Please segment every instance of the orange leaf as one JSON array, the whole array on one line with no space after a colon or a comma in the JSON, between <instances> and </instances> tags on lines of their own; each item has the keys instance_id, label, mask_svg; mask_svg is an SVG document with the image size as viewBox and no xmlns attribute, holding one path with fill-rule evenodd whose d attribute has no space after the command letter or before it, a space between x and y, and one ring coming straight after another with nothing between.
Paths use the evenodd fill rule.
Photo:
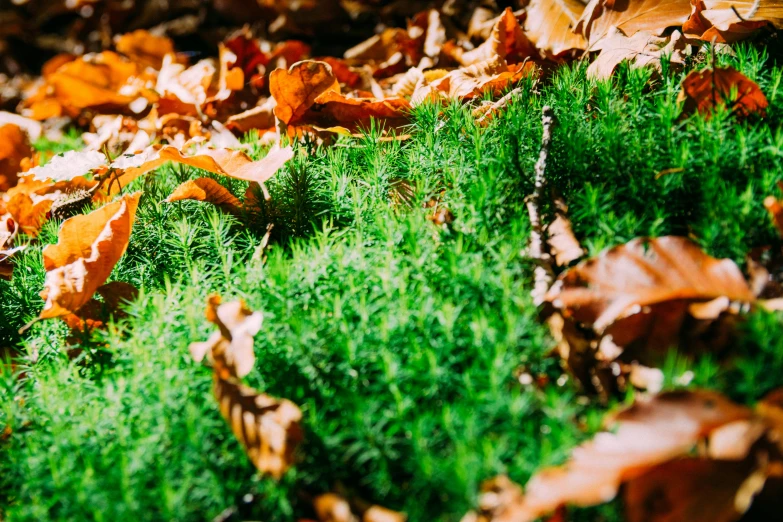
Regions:
<instances>
[{"instance_id":1,"label":"orange leaf","mask_svg":"<svg viewBox=\"0 0 783 522\"><path fill-rule=\"evenodd\" d=\"M356 98L348 98L341 94L333 91L327 91L317 97L312 111L308 111L300 120L303 123L313 124L324 128L340 126L352 129L369 126L369 121L373 119L392 127L397 127L408 123L409 119L410 103L403 98L396 97L380 99Z\"/></svg>"},{"instance_id":2,"label":"orange leaf","mask_svg":"<svg viewBox=\"0 0 783 522\"><path fill-rule=\"evenodd\" d=\"M44 267L46 271L45 287L40 296L46 301L39 318L43 319L61 316L75 312L89 301L99 287L105 283L114 267L127 248L141 192L126 196L86 215L78 215L63 222L57 244L47 246L43 251Z\"/></svg>"},{"instance_id":3,"label":"orange leaf","mask_svg":"<svg viewBox=\"0 0 783 522\"><path fill-rule=\"evenodd\" d=\"M118 52L128 57L130 60L139 64L143 67L150 67L157 70L161 68L163 57L174 52L174 46L172 41L166 37L154 35L143 29L138 30L116 37L115 47Z\"/></svg>"},{"instance_id":4,"label":"orange leaf","mask_svg":"<svg viewBox=\"0 0 783 522\"><path fill-rule=\"evenodd\" d=\"M752 114L759 114L763 116L768 105L767 99L757 84L736 70L730 67L711 70L693 71L684 80L680 100L685 102L684 111L688 115L697 111L703 114L709 114L717 105L725 105L741 117L746 117Z\"/></svg>"},{"instance_id":5,"label":"orange leaf","mask_svg":"<svg viewBox=\"0 0 783 522\"><path fill-rule=\"evenodd\" d=\"M229 190L213 179L209 178L199 178L197 179L188 181L178 186L170 196L165 201L170 202L186 200L205 201L215 205L230 213L238 213L241 203Z\"/></svg>"},{"instance_id":6,"label":"orange leaf","mask_svg":"<svg viewBox=\"0 0 783 522\"><path fill-rule=\"evenodd\" d=\"M139 154L118 158L110 167L119 171L119 175L109 180L110 193L117 193L121 188L140 176L160 166L169 161L184 164L218 174L253 182L262 183L269 179L288 161L294 156L293 148L289 147L272 149L262 160L254 161L241 151L226 149L201 149L191 156L183 155L176 147L166 146L159 150L152 147Z\"/></svg>"},{"instance_id":7,"label":"orange leaf","mask_svg":"<svg viewBox=\"0 0 783 522\"><path fill-rule=\"evenodd\" d=\"M288 70L279 69L272 72L270 76L270 91L277 103L274 111L277 117L286 124L294 122L303 115L319 95L325 92L332 91L339 93L339 84L333 74L330 66L323 62L307 60L293 64Z\"/></svg>"},{"instance_id":8,"label":"orange leaf","mask_svg":"<svg viewBox=\"0 0 783 522\"><path fill-rule=\"evenodd\" d=\"M689 36L697 37L705 41L715 41L721 43L730 43L746 38L751 35L758 29L770 24L779 29L783 28L783 4L775 0L693 0L693 12L690 18L683 26L683 32Z\"/></svg>"},{"instance_id":9,"label":"orange leaf","mask_svg":"<svg viewBox=\"0 0 783 522\"><path fill-rule=\"evenodd\" d=\"M30 157L33 151L29 144L27 136L23 130L18 126L14 124L6 124L0 126L0 192L6 191L17 184L18 174L22 169L21 164L23 159Z\"/></svg>"},{"instance_id":10,"label":"orange leaf","mask_svg":"<svg viewBox=\"0 0 783 522\"><path fill-rule=\"evenodd\" d=\"M583 3L578 0L532 0L526 9L527 17L525 24L527 37L539 48L557 56L574 49L581 50L586 49L586 42L583 36L573 32L574 27L582 14L585 7Z\"/></svg>"},{"instance_id":11,"label":"orange leaf","mask_svg":"<svg viewBox=\"0 0 783 522\"><path fill-rule=\"evenodd\" d=\"M620 63L626 60L630 61L632 68L651 66L661 71L661 58L665 55L671 64L684 65L685 61L685 51L687 44L679 31L675 31L669 36L665 38L657 37L647 32L642 31L629 38L618 32L603 39L594 46L592 50L601 51L599 56L589 67L587 72L590 77L602 79L609 78Z\"/></svg>"}]
</instances>

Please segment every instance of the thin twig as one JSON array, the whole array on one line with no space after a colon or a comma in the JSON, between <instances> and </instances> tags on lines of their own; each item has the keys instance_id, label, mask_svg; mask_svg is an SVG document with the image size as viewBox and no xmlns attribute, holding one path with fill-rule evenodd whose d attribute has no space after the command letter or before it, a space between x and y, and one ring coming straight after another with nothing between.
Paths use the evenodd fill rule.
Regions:
<instances>
[{"instance_id":1,"label":"thin twig","mask_svg":"<svg viewBox=\"0 0 783 522\"><path fill-rule=\"evenodd\" d=\"M532 227L529 256L539 264L534 271L534 288L532 292L532 296L536 305L543 303L544 297L551 285L553 280L552 260L546 248L545 231L541 221L541 208L545 193L546 177L546 167L552 139L553 128L556 122L551 106L544 106L542 112L542 120L543 132L539 158L534 167L535 177L534 192L527 198L526 203Z\"/></svg>"}]
</instances>

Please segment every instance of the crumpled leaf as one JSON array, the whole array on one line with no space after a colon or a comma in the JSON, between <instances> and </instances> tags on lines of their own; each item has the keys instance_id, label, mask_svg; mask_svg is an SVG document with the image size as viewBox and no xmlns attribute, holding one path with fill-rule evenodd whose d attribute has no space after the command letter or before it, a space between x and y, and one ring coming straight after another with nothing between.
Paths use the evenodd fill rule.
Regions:
<instances>
[{"instance_id":1,"label":"crumpled leaf","mask_svg":"<svg viewBox=\"0 0 783 522\"><path fill-rule=\"evenodd\" d=\"M404 522L408 519L406 515L377 505L370 505L363 501L349 501L340 495L333 493L326 493L316 497L313 501L313 506L319 522L373 522ZM353 512L358 511L361 517Z\"/></svg>"},{"instance_id":2,"label":"crumpled leaf","mask_svg":"<svg viewBox=\"0 0 783 522\"><path fill-rule=\"evenodd\" d=\"M691 72L683 82L683 87L679 99L684 102L684 112L688 115L697 111L703 114L710 114L717 105L725 105L734 113L741 117L747 117L753 114L764 115L769 104L764 94L757 84L735 69L728 67L722 68L717 68Z\"/></svg>"},{"instance_id":3,"label":"crumpled leaf","mask_svg":"<svg viewBox=\"0 0 783 522\"><path fill-rule=\"evenodd\" d=\"M172 41L168 37L154 35L144 29L139 29L132 32L117 36L115 42L115 47L118 52L128 57L131 61L139 64L143 67L150 67L156 70L161 68L164 56L174 53L174 46Z\"/></svg>"},{"instance_id":4,"label":"crumpled leaf","mask_svg":"<svg viewBox=\"0 0 783 522\"><path fill-rule=\"evenodd\" d=\"M226 188L212 178L200 178L187 181L178 186L170 196L166 198L165 202L170 202L186 200L191 200L208 202L226 211L234 214L238 213L241 207L241 202Z\"/></svg>"},{"instance_id":5,"label":"crumpled leaf","mask_svg":"<svg viewBox=\"0 0 783 522\"><path fill-rule=\"evenodd\" d=\"M141 192L125 196L86 215L78 215L62 223L57 244L47 246L43 251L43 257L46 276L41 297L46 301L39 318L44 319L66 315L77 311L90 300L98 288L105 283L114 267L127 248Z\"/></svg>"},{"instance_id":6,"label":"crumpled leaf","mask_svg":"<svg viewBox=\"0 0 783 522\"><path fill-rule=\"evenodd\" d=\"M629 38L618 32L596 43L592 50L600 51L599 57L588 67L587 74L591 77L601 79L609 78L620 63L626 60L630 61L632 69L651 66L660 71L661 67L661 58L666 56L670 64L675 64L681 66L685 63L687 44L681 33L675 31L667 38L657 37L648 32L641 31Z\"/></svg>"},{"instance_id":7,"label":"crumpled leaf","mask_svg":"<svg viewBox=\"0 0 783 522\"><path fill-rule=\"evenodd\" d=\"M409 123L410 103L403 98L393 97L381 99L363 98L348 98L338 92L327 91L317 97L312 111L307 111L297 123L312 124L324 128L340 126L350 129L369 127L370 120L374 119L390 127L398 127Z\"/></svg>"},{"instance_id":8,"label":"crumpled leaf","mask_svg":"<svg viewBox=\"0 0 783 522\"><path fill-rule=\"evenodd\" d=\"M468 66L496 59L508 63L517 63L532 57L537 58L539 54L537 49L527 38L511 8L506 8L502 14L497 18L487 40L475 49L469 51L465 51L459 47L454 47L449 54L462 66Z\"/></svg>"},{"instance_id":9,"label":"crumpled leaf","mask_svg":"<svg viewBox=\"0 0 783 522\"><path fill-rule=\"evenodd\" d=\"M82 176L93 170L106 165L107 159L104 154L95 150L88 150L78 151L72 150L59 155L55 156L45 165L32 168L27 173L33 175L33 179L39 181L68 181L78 176Z\"/></svg>"},{"instance_id":10,"label":"crumpled leaf","mask_svg":"<svg viewBox=\"0 0 783 522\"><path fill-rule=\"evenodd\" d=\"M303 433L299 424L302 416L300 409L293 403L285 399L277 399L238 383L233 379L223 379L215 371L214 390L221 413L230 425L235 436L242 444L251 461L261 473L267 473L277 480L293 464L295 448L303 438Z\"/></svg>"},{"instance_id":11,"label":"crumpled leaf","mask_svg":"<svg viewBox=\"0 0 783 522\"><path fill-rule=\"evenodd\" d=\"M532 517L526 510L522 488L504 475L501 475L485 481L481 485L477 510L467 513L460 522L510 522Z\"/></svg>"},{"instance_id":12,"label":"crumpled leaf","mask_svg":"<svg viewBox=\"0 0 783 522\"><path fill-rule=\"evenodd\" d=\"M629 38L641 31L645 31L657 36L661 36L668 27L680 27L689 19L691 12L690 0L591 0L585 9L575 28L576 32L585 36L591 49L594 44L608 35L614 26Z\"/></svg>"},{"instance_id":13,"label":"crumpled leaf","mask_svg":"<svg viewBox=\"0 0 783 522\"><path fill-rule=\"evenodd\" d=\"M699 441L714 430L731 422L751 418L752 411L736 404L716 393L705 391L664 393L650 398L637 400L633 406L617 415L611 422L612 431L598 434L592 440L573 451L571 460L563 467L546 469L536 474L525 488L525 507L537 514L544 514L565 503L586 506L598 504L611 500L622 483L641 475L651 467L688 453Z\"/></svg>"},{"instance_id":14,"label":"crumpled leaf","mask_svg":"<svg viewBox=\"0 0 783 522\"><path fill-rule=\"evenodd\" d=\"M119 158L111 164L111 168L119 173L107 181L110 193L117 193L121 188L140 176L170 161L202 169L217 174L253 182L263 183L272 177L288 161L295 155L291 146L272 149L262 160L254 161L243 152L229 149L199 149L192 155L184 155L177 147L165 146L160 149L152 147L139 154Z\"/></svg>"},{"instance_id":15,"label":"crumpled leaf","mask_svg":"<svg viewBox=\"0 0 783 522\"><path fill-rule=\"evenodd\" d=\"M588 44L582 35L574 33L574 27L584 11L586 5L578 0L531 0L526 9L527 17L525 22L526 34L534 45L556 57L572 50L584 50Z\"/></svg>"},{"instance_id":16,"label":"crumpled leaf","mask_svg":"<svg viewBox=\"0 0 783 522\"><path fill-rule=\"evenodd\" d=\"M0 126L0 192L6 191L15 186L18 180L18 174L22 169L21 165L23 160L32 155L33 151L30 145L26 134L18 125L8 123Z\"/></svg>"},{"instance_id":17,"label":"crumpled leaf","mask_svg":"<svg viewBox=\"0 0 783 522\"><path fill-rule=\"evenodd\" d=\"M705 41L714 41L720 43L730 43L746 38L761 28L770 24L777 29L783 28L783 4L775 0L692 0L693 12L690 18L683 26L683 31L686 35L698 38Z\"/></svg>"},{"instance_id":18,"label":"crumpled leaf","mask_svg":"<svg viewBox=\"0 0 783 522\"><path fill-rule=\"evenodd\" d=\"M270 91L277 104L274 110L276 116L283 122L288 124L297 120L315 103L315 99L324 92L331 91L339 93L340 89L339 84L333 74L330 66L324 62L306 60L294 64L287 70L280 69L273 71L270 77Z\"/></svg>"},{"instance_id":19,"label":"crumpled leaf","mask_svg":"<svg viewBox=\"0 0 783 522\"><path fill-rule=\"evenodd\" d=\"M96 329L102 328L111 317L118 319L126 315L119 309L123 304L132 302L138 297L138 290L127 282L116 281L100 286L96 292L103 298L102 302L92 298L75 312L61 317L74 334L79 333L88 333Z\"/></svg>"},{"instance_id":20,"label":"crumpled leaf","mask_svg":"<svg viewBox=\"0 0 783 522\"><path fill-rule=\"evenodd\" d=\"M487 95L498 96L502 93L526 77L535 74L538 69L531 61L508 66L497 56L486 61L452 71L434 84L437 89L446 93L449 98L467 100Z\"/></svg>"},{"instance_id":21,"label":"crumpled leaf","mask_svg":"<svg viewBox=\"0 0 783 522\"><path fill-rule=\"evenodd\" d=\"M215 332L206 342L193 342L189 348L194 359L199 363L206 355L220 367L215 370L225 373L219 377L225 379L232 377L241 378L245 376L252 370L255 360L253 348L254 336L261 328L264 316L259 312L253 312L246 307L244 301L235 301L222 304L219 296L212 296L208 299L206 316L208 320L219 327L219 331Z\"/></svg>"},{"instance_id":22,"label":"crumpled leaf","mask_svg":"<svg viewBox=\"0 0 783 522\"><path fill-rule=\"evenodd\" d=\"M608 368L614 361L637 362L646 365L660 364L662 355L673 345L684 345L691 351L708 350L717 354L731 339L736 308L732 308L733 301L744 305L756 299L738 267L730 259L718 260L707 255L686 238L669 236L655 239L637 239L604 252L596 258L582 262L561 275L544 298L556 312L548 318L553 334L559 341L558 349L570 370L585 387L603 392L613 389L618 378L616 371Z\"/></svg>"}]
</instances>

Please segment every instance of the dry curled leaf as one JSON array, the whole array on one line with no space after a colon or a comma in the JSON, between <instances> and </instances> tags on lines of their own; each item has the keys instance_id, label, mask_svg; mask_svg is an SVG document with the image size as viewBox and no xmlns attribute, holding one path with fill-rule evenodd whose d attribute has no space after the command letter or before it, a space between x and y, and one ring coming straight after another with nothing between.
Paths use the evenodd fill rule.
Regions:
<instances>
[{"instance_id":1,"label":"dry curled leaf","mask_svg":"<svg viewBox=\"0 0 783 522\"><path fill-rule=\"evenodd\" d=\"M165 201L170 202L186 200L202 201L210 203L222 209L227 212L235 214L238 213L241 207L241 202L226 188L215 180L210 178L198 178L194 180L190 180L179 185Z\"/></svg>"},{"instance_id":2,"label":"dry curled leaf","mask_svg":"<svg viewBox=\"0 0 783 522\"><path fill-rule=\"evenodd\" d=\"M46 301L39 318L44 319L66 315L77 311L90 300L98 288L105 283L114 267L127 248L141 192L123 197L88 214L76 216L65 221L60 228L58 244L48 245L42 252L46 277L41 297Z\"/></svg>"},{"instance_id":3,"label":"dry curled leaf","mask_svg":"<svg viewBox=\"0 0 783 522\"><path fill-rule=\"evenodd\" d=\"M752 303L755 298L738 267L729 259L719 260L706 255L697 245L682 237L662 237L655 239L637 239L604 252L596 258L581 263L562 274L546 295L546 300L556 312L550 318L550 326L559 342L559 351L569 368L586 388L605 391L614 387L601 379L617 379L616 372L610 371L608 366L619 360L626 362L637 361L648 366L660 363L663 355L671 346L682 345L692 351L707 350L717 353L731 341L735 315L732 303ZM594 371L603 367L597 378Z\"/></svg>"},{"instance_id":4,"label":"dry curled leaf","mask_svg":"<svg viewBox=\"0 0 783 522\"><path fill-rule=\"evenodd\" d=\"M590 0L577 24L575 30L587 39L591 49L594 44L610 34L611 28L616 28L629 38L642 30L657 36L661 36L668 27L679 27L688 20L691 14L691 0Z\"/></svg>"},{"instance_id":5,"label":"dry curled leaf","mask_svg":"<svg viewBox=\"0 0 783 522\"><path fill-rule=\"evenodd\" d=\"M107 164L107 159L104 154L95 150L88 150L78 151L72 150L59 155L55 156L45 165L32 168L27 173L33 175L35 180L44 181L68 181L78 176L82 176Z\"/></svg>"},{"instance_id":6,"label":"dry curled leaf","mask_svg":"<svg viewBox=\"0 0 783 522\"><path fill-rule=\"evenodd\" d=\"M326 493L313 498L313 506L319 522L365 522L404 522L408 519L404 514L376 505L371 505L359 499L352 499L351 502L336 493ZM354 513L358 512L361 516Z\"/></svg>"},{"instance_id":7,"label":"dry curled leaf","mask_svg":"<svg viewBox=\"0 0 783 522\"><path fill-rule=\"evenodd\" d=\"M341 94L333 91L327 91L316 98L313 110L307 112L299 119L299 123L315 125L322 128L336 127L340 126L352 130L362 128L368 128L371 120L375 120L385 126L390 127L399 127L408 123L411 106L409 102L403 98L395 97L381 99L365 98L348 98Z\"/></svg>"},{"instance_id":8,"label":"dry curled leaf","mask_svg":"<svg viewBox=\"0 0 783 522\"><path fill-rule=\"evenodd\" d=\"M287 124L295 122L312 106L318 96L328 91L340 92L339 83L333 74L330 66L324 62L307 60L293 64L288 70L280 69L273 71L270 77L270 91L277 104L274 110L277 117L283 122Z\"/></svg>"},{"instance_id":9,"label":"dry curled leaf","mask_svg":"<svg viewBox=\"0 0 783 522\"><path fill-rule=\"evenodd\" d=\"M632 69L651 66L660 71L662 58L666 57L670 64L682 66L685 62L687 44L681 33L675 31L666 38L657 37L648 32L641 31L629 38L619 32L609 36L596 44L592 49L600 52L599 56L589 67L587 72L590 77L601 79L609 78L620 63L626 60L630 61Z\"/></svg>"},{"instance_id":10,"label":"dry curled leaf","mask_svg":"<svg viewBox=\"0 0 783 522\"><path fill-rule=\"evenodd\" d=\"M724 43L734 42L748 37L761 28L770 25L778 29L783 28L783 4L776 0L692 0L693 10L691 17L683 26L683 31L686 35L698 38L705 41Z\"/></svg>"},{"instance_id":11,"label":"dry curled leaf","mask_svg":"<svg viewBox=\"0 0 783 522\"><path fill-rule=\"evenodd\" d=\"M122 305L133 302L138 297L138 290L128 283L116 281L100 286L96 292L102 297L103 301L92 298L74 313L60 317L71 329L72 333L88 333L105 325L109 318L113 317L118 320L126 315L119 309Z\"/></svg>"},{"instance_id":12,"label":"dry curled leaf","mask_svg":"<svg viewBox=\"0 0 783 522\"><path fill-rule=\"evenodd\" d=\"M755 114L763 116L769 104L764 94L757 84L732 67L722 68L717 68L691 72L684 80L680 100L684 102L684 113L689 114L696 112L709 115L718 105L724 105L740 117L745 117Z\"/></svg>"},{"instance_id":13,"label":"dry curled leaf","mask_svg":"<svg viewBox=\"0 0 783 522\"><path fill-rule=\"evenodd\" d=\"M128 33L116 37L115 46L116 50L127 57L133 62L137 63L143 67L150 67L157 70L161 68L164 57L168 54L174 54L174 49L173 42L168 38L161 36L154 35L147 31L139 28L138 30Z\"/></svg>"},{"instance_id":14,"label":"dry curled leaf","mask_svg":"<svg viewBox=\"0 0 783 522\"><path fill-rule=\"evenodd\" d=\"M151 147L136 155L127 155L117 159L110 166L113 175L106 178L104 182L111 193L118 193L121 188L140 176L155 169L169 161L187 165L225 176L263 184L294 156L293 149L289 146L284 148L274 147L262 160L254 161L242 151L227 149L199 149L192 155L185 155L177 147L167 146L160 149Z\"/></svg>"},{"instance_id":15,"label":"dry curled leaf","mask_svg":"<svg viewBox=\"0 0 783 522\"><path fill-rule=\"evenodd\" d=\"M463 100L468 100L487 95L497 97L525 78L536 74L538 69L531 61L508 66L496 56L492 59L453 71L435 83L437 89L446 93L451 98Z\"/></svg>"},{"instance_id":16,"label":"dry curled leaf","mask_svg":"<svg viewBox=\"0 0 783 522\"><path fill-rule=\"evenodd\" d=\"M214 380L214 391L221 413L230 425L235 436L242 444L251 461L261 473L266 473L278 479L293 463L295 449L304 436L299 423L302 416L300 409L293 403L285 399L277 399L235 382L233 378L223 379L215 371Z\"/></svg>"},{"instance_id":17,"label":"dry curled leaf","mask_svg":"<svg viewBox=\"0 0 783 522\"><path fill-rule=\"evenodd\" d=\"M189 348L193 357L199 363L207 354L212 361L216 362L216 372L226 372L219 378L224 379L231 377L242 378L251 371L255 361L255 357L253 349L253 338L262 326L263 318L261 312L253 312L246 307L243 301L238 301L222 304L219 296L212 296L208 299L206 316L208 320L219 327L219 331L215 332L207 341L192 343Z\"/></svg>"},{"instance_id":18,"label":"dry curled leaf","mask_svg":"<svg viewBox=\"0 0 783 522\"><path fill-rule=\"evenodd\" d=\"M17 184L18 174L22 169L21 167L22 161L32 155L33 151L30 145L26 134L18 125L8 123L0 126L0 192L6 191Z\"/></svg>"},{"instance_id":19,"label":"dry curled leaf","mask_svg":"<svg viewBox=\"0 0 783 522\"><path fill-rule=\"evenodd\" d=\"M583 35L574 33L574 27L584 11L586 5L578 0L531 0L526 9L527 17L525 24L526 34L537 47L556 57L573 50L584 50L587 44Z\"/></svg>"}]
</instances>

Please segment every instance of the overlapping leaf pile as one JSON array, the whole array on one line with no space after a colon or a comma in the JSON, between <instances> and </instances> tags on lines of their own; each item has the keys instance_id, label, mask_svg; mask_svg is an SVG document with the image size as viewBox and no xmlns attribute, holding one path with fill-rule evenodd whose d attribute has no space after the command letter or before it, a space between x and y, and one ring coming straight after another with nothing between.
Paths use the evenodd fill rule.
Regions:
<instances>
[{"instance_id":1,"label":"overlapping leaf pile","mask_svg":"<svg viewBox=\"0 0 783 522\"><path fill-rule=\"evenodd\" d=\"M198 177L177 187L165 201L198 200L240 217L266 192L265 184L296 155L296 142L313 139L325 144L377 124L384 139L405 139L412 109L422 104L468 103L481 127L508 103L521 82L533 87L560 64L591 54L590 77L609 78L624 60L634 67L683 67L706 42L728 43L783 26L783 9L777 1L649 0L529 0L518 10L479 7L468 12L447 4L411 12L404 27L379 25L377 33L347 49L340 57L328 56L303 41L277 38L286 31L268 30L269 39L257 37L247 26L218 42L215 57L192 61L187 53L178 53L165 28L115 35L98 53L60 53L45 63L38 78L17 81L18 114L0 113L0 277L13 277L13 258L36 240L46 220L63 219L57 243L43 248L45 304L38 319L62 318L74 331L90 332L121 312L120 303L134 299L137 290L124 282L107 282L129 243L142 192L126 193L125 187L169 161L249 183L242 199L211 177ZM671 346L723 358L739 336L736 326L755 307L778 309L783 295L783 251L749 260L749 281L734 262L710 257L690 240L679 237L639 238L569 267L584 254L561 208L556 219L536 232L548 239L550 273L561 272L540 300L564 364L586 391L608 397L635 389L654 392L611 419L612 428L576 450L567 465L537 473L524 490L502 476L484 486L478 511L467 515L465 521L524 521L562 510L566 504L585 506L606 502L623 491L629 520L733 520L764 509L783 484L782 412L779 391L750 410L710 391L660 394L662 360ZM271 397L241 383L255 365L254 340L263 318L240 301L224 303L214 296L208 300L206 318L219 329L206 341L189 346L195 360L209 359L213 370L213 390L221 413L259 472L279 479L296 460L296 448L303 439L302 411L289 400ZM693 72L684 79L680 98L684 113L710 114L722 106L737 118L763 117L769 104L759 86L734 69L716 67ZM314 511L321 520L404 520L404 516L349 495L330 493L313 498ZM306 2L300 13L286 2L260 2L254 7L275 13L277 28L332 19L334 2ZM42 136L55 137L65 124L81 127L86 148L50 158L40 158L30 145ZM252 129L270 149L264 158L254 162L238 138ZM783 206L772 196L764 203L783 236ZM435 202L430 220L441 226L455 217ZM362 2L339 2L342 13L373 11ZM398 182L399 201L411 187ZM541 177L545 172L546 150L542 150Z\"/></svg>"}]
</instances>

